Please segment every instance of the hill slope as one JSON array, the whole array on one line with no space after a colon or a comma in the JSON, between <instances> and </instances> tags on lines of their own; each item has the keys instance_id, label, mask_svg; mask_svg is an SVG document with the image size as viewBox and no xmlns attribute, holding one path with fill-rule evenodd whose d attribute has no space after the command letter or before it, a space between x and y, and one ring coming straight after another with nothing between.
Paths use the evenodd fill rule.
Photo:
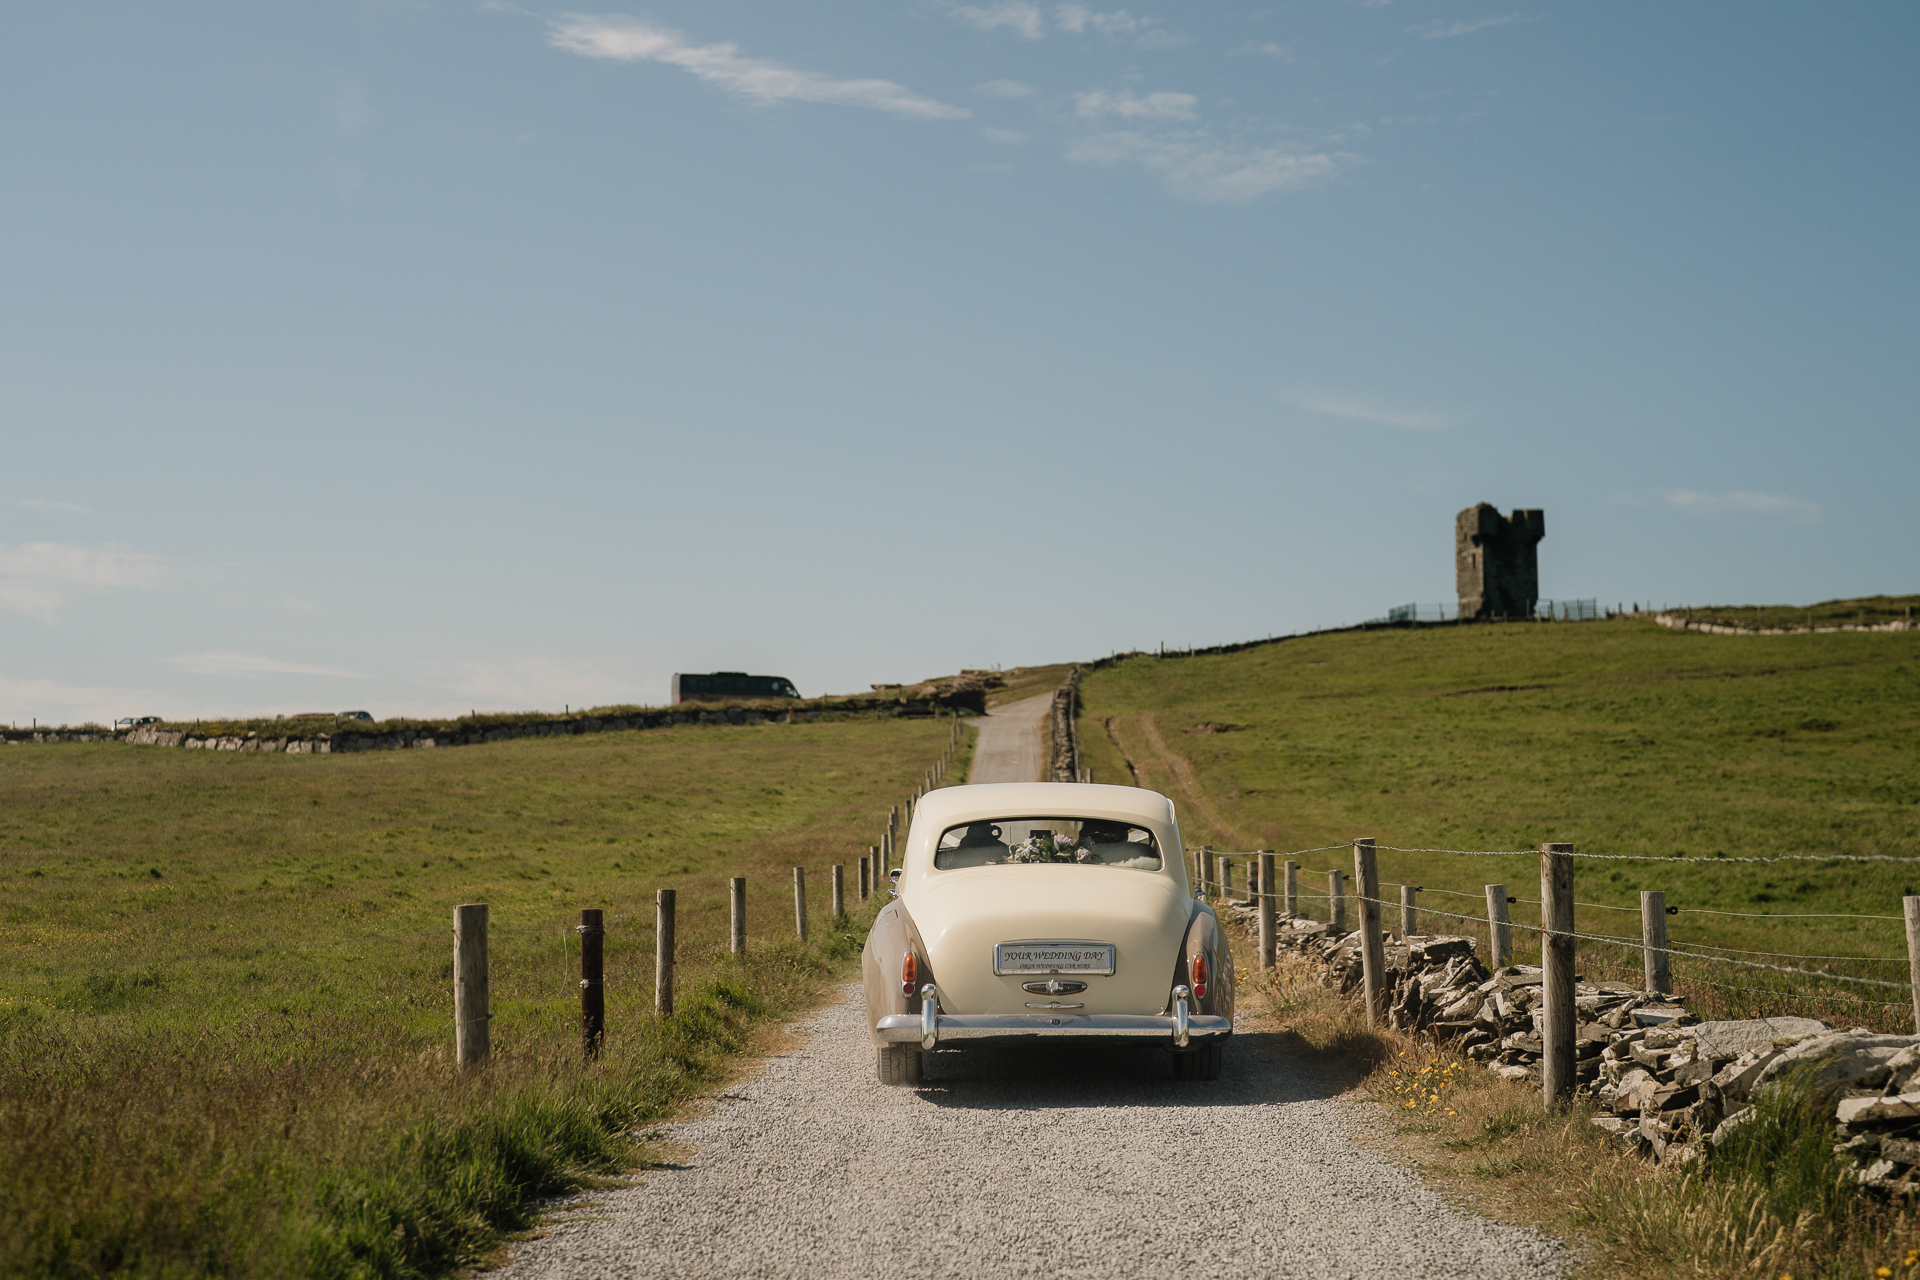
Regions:
<instances>
[{"instance_id":1,"label":"hill slope","mask_svg":"<svg viewBox=\"0 0 1920 1280\"><path fill-rule=\"evenodd\" d=\"M1582 909L1581 929L1637 937L1637 890L1664 888L1683 910L1673 926L1676 941L1797 954L1904 955L1897 920L1759 920L1701 914L1708 909L1764 914L1829 912L1898 917L1902 894L1920 891L1920 864L1726 863L1738 856L1920 853L1920 632L1734 637L1679 633L1643 621L1390 630L1304 638L1213 657L1133 657L1087 673L1082 683L1081 750L1097 781L1137 781L1175 796L1189 844L1286 850L1341 844L1360 834L1406 848L1513 850L1566 840L1585 852L1659 856L1663 862L1579 863L1579 899L1619 910ZM1425 885L1424 905L1478 915L1483 883L1502 880L1522 900L1535 898L1536 859L1383 853L1382 877ZM1730 987L1774 986L1762 971L1718 966L1694 976ZM1906 1026L1904 993L1886 991L1887 1009L1857 1008ZM1310 868L1351 867L1338 849L1301 859ZM1856 972L1905 980L1893 965L1864 965ZM1537 920L1523 900L1515 921Z\"/></svg>"}]
</instances>

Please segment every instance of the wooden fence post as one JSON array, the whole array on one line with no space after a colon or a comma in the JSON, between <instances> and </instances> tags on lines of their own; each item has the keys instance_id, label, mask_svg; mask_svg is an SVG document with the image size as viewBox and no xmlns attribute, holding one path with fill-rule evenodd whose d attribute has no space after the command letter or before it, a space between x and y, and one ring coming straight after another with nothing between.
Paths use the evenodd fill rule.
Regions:
<instances>
[{"instance_id":1,"label":"wooden fence post","mask_svg":"<svg viewBox=\"0 0 1920 1280\"><path fill-rule=\"evenodd\" d=\"M1541 1072L1543 1098L1550 1107L1570 1096L1574 1086L1574 1049L1577 1029L1574 1010L1575 958L1572 846L1561 842L1541 845L1543 1052Z\"/></svg>"},{"instance_id":2,"label":"wooden fence post","mask_svg":"<svg viewBox=\"0 0 1920 1280\"><path fill-rule=\"evenodd\" d=\"M1218 878L1220 898L1223 902L1230 902L1232 897L1233 883L1233 868L1230 859L1225 855L1218 855L1216 864L1218 869Z\"/></svg>"},{"instance_id":3,"label":"wooden fence post","mask_svg":"<svg viewBox=\"0 0 1920 1280\"><path fill-rule=\"evenodd\" d=\"M1511 926L1508 912L1507 891L1505 884L1485 885L1485 889L1490 937L1490 963L1492 968L1496 969L1510 965L1512 958Z\"/></svg>"},{"instance_id":4,"label":"wooden fence post","mask_svg":"<svg viewBox=\"0 0 1920 1280\"><path fill-rule=\"evenodd\" d=\"M662 889L656 893L656 1013L662 1017L672 1016L674 1010L675 926L676 890Z\"/></svg>"},{"instance_id":5,"label":"wooden fence post","mask_svg":"<svg viewBox=\"0 0 1920 1280\"><path fill-rule=\"evenodd\" d=\"M1359 902L1364 997L1369 1027L1375 1026L1381 1017L1386 975L1384 949L1381 933L1381 916L1377 870L1376 842L1374 838L1358 838L1353 841L1356 886Z\"/></svg>"},{"instance_id":6,"label":"wooden fence post","mask_svg":"<svg viewBox=\"0 0 1920 1280\"><path fill-rule=\"evenodd\" d=\"M1284 913L1290 918L1298 916L1298 863L1288 859L1284 864Z\"/></svg>"},{"instance_id":7,"label":"wooden fence post","mask_svg":"<svg viewBox=\"0 0 1920 1280\"><path fill-rule=\"evenodd\" d=\"M1329 923L1335 936L1345 933L1345 910L1344 873L1337 868L1328 872Z\"/></svg>"},{"instance_id":8,"label":"wooden fence post","mask_svg":"<svg viewBox=\"0 0 1920 1280\"><path fill-rule=\"evenodd\" d=\"M488 905L482 903L456 906L454 910L454 996L457 1063L462 1067L477 1065L490 1055L490 1015L488 945Z\"/></svg>"},{"instance_id":9,"label":"wooden fence post","mask_svg":"<svg viewBox=\"0 0 1920 1280\"><path fill-rule=\"evenodd\" d=\"M804 868L797 866L793 868L794 902L797 938L803 943L808 940L808 923Z\"/></svg>"},{"instance_id":10,"label":"wooden fence post","mask_svg":"<svg viewBox=\"0 0 1920 1280\"><path fill-rule=\"evenodd\" d=\"M1916 1033L1920 1035L1920 896L1905 896L1903 902L1906 933L1909 953L1910 981L1912 985Z\"/></svg>"},{"instance_id":11,"label":"wooden fence post","mask_svg":"<svg viewBox=\"0 0 1920 1280\"><path fill-rule=\"evenodd\" d=\"M845 881L843 864L834 864L831 869L831 905L833 918L837 921L842 919L846 916L845 901Z\"/></svg>"},{"instance_id":12,"label":"wooden fence post","mask_svg":"<svg viewBox=\"0 0 1920 1280\"><path fill-rule=\"evenodd\" d=\"M870 886L873 870L870 847L868 853L862 855L859 861L858 882L859 901L866 902L870 895Z\"/></svg>"},{"instance_id":13,"label":"wooden fence post","mask_svg":"<svg viewBox=\"0 0 1920 1280\"><path fill-rule=\"evenodd\" d=\"M1668 950L1666 896L1664 891L1642 891L1640 895L1643 934L1645 990L1668 995L1671 991Z\"/></svg>"},{"instance_id":14,"label":"wooden fence post","mask_svg":"<svg viewBox=\"0 0 1920 1280\"><path fill-rule=\"evenodd\" d=\"M733 955L745 955L747 947L747 926L746 877L735 877L730 879L730 906L731 910L730 949Z\"/></svg>"},{"instance_id":15,"label":"wooden fence post","mask_svg":"<svg viewBox=\"0 0 1920 1280\"><path fill-rule=\"evenodd\" d=\"M605 1018L604 983L604 915L602 909L581 909L581 924L576 928L581 944L581 968L580 991L582 1046L585 1059L591 1060L599 1057L604 1037Z\"/></svg>"},{"instance_id":16,"label":"wooden fence post","mask_svg":"<svg viewBox=\"0 0 1920 1280\"><path fill-rule=\"evenodd\" d=\"M1420 886L1402 885L1400 889L1400 898L1402 933L1403 938L1413 936L1418 933L1417 920L1417 895Z\"/></svg>"},{"instance_id":17,"label":"wooden fence post","mask_svg":"<svg viewBox=\"0 0 1920 1280\"><path fill-rule=\"evenodd\" d=\"M1275 854L1271 851L1261 851L1258 861L1258 917L1260 964L1263 970L1272 970L1276 962L1276 897L1274 890Z\"/></svg>"}]
</instances>

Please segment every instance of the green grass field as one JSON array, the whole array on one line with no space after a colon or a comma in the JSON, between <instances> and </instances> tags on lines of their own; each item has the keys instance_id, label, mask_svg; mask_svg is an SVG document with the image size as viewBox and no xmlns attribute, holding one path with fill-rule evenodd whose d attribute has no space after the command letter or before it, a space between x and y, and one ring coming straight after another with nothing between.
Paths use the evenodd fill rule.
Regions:
<instances>
[{"instance_id":1,"label":"green grass field","mask_svg":"<svg viewBox=\"0 0 1920 1280\"><path fill-rule=\"evenodd\" d=\"M948 740L946 721L880 721L676 729L336 757L215 753L105 744L0 747L0 1167L0 1271L35 1275L434 1274L484 1255L501 1234L527 1225L535 1197L633 1163L629 1132L720 1077L759 1026L806 1003L855 955L868 913L857 906L857 858ZM451 907L472 900L490 903L495 1063L465 1082L451 1068ZM608 1044L598 1065L580 1063L575 925L587 906L607 910ZM681 1012L666 1022L652 1016L653 891L678 889ZM726 955L726 879L750 877L748 960ZM813 945L794 941L791 866L807 868ZM847 865L850 919L829 918L828 870Z\"/></svg>"},{"instance_id":2,"label":"green grass field","mask_svg":"<svg viewBox=\"0 0 1920 1280\"><path fill-rule=\"evenodd\" d=\"M1920 859L1920 632L1747 637L1679 633L1642 621L1377 630L1294 640L1227 655L1187 658L1135 657L1087 674L1082 683L1081 751L1098 781L1137 781L1175 796L1187 841L1227 850L1316 848L1370 834L1386 846L1516 851L1564 840L1583 852L1656 856L1659 862L1577 862L1578 927L1584 932L1638 938L1638 890L1662 888L1682 911L1670 921L1673 944L1823 956L1905 957L1898 919L1775 919L1706 915L1705 910L1899 917L1902 895L1920 892L1920 863L1731 863L1738 856L1881 854ZM1676 960L1682 990L1708 1013L1809 1012L1835 1022L1913 1029L1905 991L1808 982L1762 969ZM1423 885L1422 906L1480 916L1486 882L1507 883L1516 922L1537 922L1538 858L1381 853L1383 881ZM1582 963L1597 975L1637 972L1638 954L1583 943ZM1811 967L1904 982L1904 964L1820 960ZM1303 867L1352 869L1351 856L1341 849L1300 857ZM1474 927L1429 916L1433 928ZM1750 962L1797 962L1747 954ZM1302 888L1325 890L1316 874Z\"/></svg>"}]
</instances>

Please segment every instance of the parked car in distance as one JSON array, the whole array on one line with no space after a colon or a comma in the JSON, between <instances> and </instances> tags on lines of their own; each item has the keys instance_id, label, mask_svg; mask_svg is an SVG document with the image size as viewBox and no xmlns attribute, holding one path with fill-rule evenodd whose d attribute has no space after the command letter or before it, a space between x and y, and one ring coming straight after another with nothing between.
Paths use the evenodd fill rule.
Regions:
<instances>
[{"instance_id":1,"label":"parked car in distance","mask_svg":"<svg viewBox=\"0 0 1920 1280\"><path fill-rule=\"evenodd\" d=\"M1193 895L1173 805L1164 795L1140 788L1089 784L1034 783L955 786L929 792L916 807L890 902L880 911L867 939L862 965L869 1028L882 1083L916 1087L923 1082L927 1054L985 1045L1090 1039L1171 1050L1174 1076L1189 1080L1217 1080L1233 1017L1236 973L1229 942L1211 907Z\"/></svg>"},{"instance_id":2,"label":"parked car in distance","mask_svg":"<svg viewBox=\"0 0 1920 1280\"><path fill-rule=\"evenodd\" d=\"M671 703L677 704L687 701L708 701L732 698L799 698L800 694L790 680L777 676L758 676L740 672L717 672L704 674L674 674L672 678Z\"/></svg>"},{"instance_id":3,"label":"parked car in distance","mask_svg":"<svg viewBox=\"0 0 1920 1280\"><path fill-rule=\"evenodd\" d=\"M374 720L370 713L364 710L339 711L337 719L370 722Z\"/></svg>"},{"instance_id":4,"label":"parked car in distance","mask_svg":"<svg viewBox=\"0 0 1920 1280\"><path fill-rule=\"evenodd\" d=\"M161 718L157 716L144 716L138 717L119 719L114 722L114 729L127 728L137 728L152 724L160 723Z\"/></svg>"}]
</instances>

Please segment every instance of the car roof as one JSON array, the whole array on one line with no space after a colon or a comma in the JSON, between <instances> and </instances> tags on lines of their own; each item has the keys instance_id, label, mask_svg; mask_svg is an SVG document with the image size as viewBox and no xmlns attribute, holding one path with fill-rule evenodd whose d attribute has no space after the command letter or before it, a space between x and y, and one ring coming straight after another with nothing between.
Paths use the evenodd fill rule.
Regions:
<instances>
[{"instance_id":1,"label":"car roof","mask_svg":"<svg viewBox=\"0 0 1920 1280\"><path fill-rule=\"evenodd\" d=\"M1001 817L1083 817L1122 820L1133 819L1172 826L1175 822L1174 805L1165 795L1143 788L1100 784L1054 783L992 783L943 787L930 792L916 805L915 818L944 826Z\"/></svg>"}]
</instances>

